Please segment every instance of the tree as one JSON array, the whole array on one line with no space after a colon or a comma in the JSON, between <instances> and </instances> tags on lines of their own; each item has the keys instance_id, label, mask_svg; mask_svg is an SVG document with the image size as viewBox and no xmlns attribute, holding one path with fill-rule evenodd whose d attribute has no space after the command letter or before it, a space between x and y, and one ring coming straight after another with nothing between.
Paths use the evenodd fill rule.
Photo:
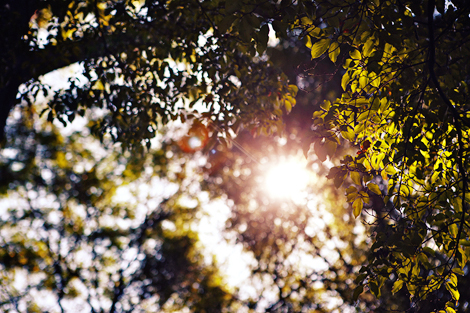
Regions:
<instances>
[{"instance_id":1,"label":"tree","mask_svg":"<svg viewBox=\"0 0 470 313\"><path fill-rule=\"evenodd\" d=\"M342 81L343 95L333 102L325 101L322 110L314 114L314 123L316 130L315 146L324 144L327 155L331 154L329 146L337 146L339 136L360 148L356 156L346 155L340 165L331 170L329 175L339 187L349 174L355 185L346 189L348 199L351 203L356 217L365 209L373 218L374 243L371 248L368 265L363 268L361 278L373 294L380 297L380 289L386 280L394 281L393 293L405 287L416 303L420 300L436 301L436 292L445 286L449 293L448 302L437 305L432 309L465 310L467 304L460 295L463 289L457 287L458 276L467 272L468 244L468 209L470 198L468 186L469 150L468 64L462 56L468 53L468 22L470 6L465 1L430 1L417 1L321 2L313 14L306 13L299 23L313 59L326 57L344 67ZM369 206L370 195L378 194L383 202ZM356 298L364 287L358 286Z\"/></svg>"},{"instance_id":2,"label":"tree","mask_svg":"<svg viewBox=\"0 0 470 313\"><path fill-rule=\"evenodd\" d=\"M120 162L142 162L153 154L150 139L157 135L159 128L173 120L194 121L187 137L179 145L187 144L193 135L202 136L207 150L222 145L220 158L206 174L207 188L215 194L225 193L235 202L230 228L239 231L238 240L257 257L253 274L273 277L278 299L264 309L277 312L310 309L327 310L313 304L325 290L333 290L348 304L360 299L364 310L411 310L427 312L431 310L466 311L464 280L456 275L467 276L468 238L467 214L469 202L468 178L469 116L467 103L469 7L464 1L277 1L78 1L32 0L27 1L7 1L1 5L3 44L11 48L1 52L0 107L0 128L6 131L6 145L21 146L19 129L5 128L7 113L20 101L32 102L39 94L49 95L48 106L42 113L51 121L72 122L77 115L90 114L92 131L104 142L110 137L124 148L117 156L135 155L140 157ZM238 163L237 150L225 150L233 142L244 141L243 136L280 133L284 128L283 121L298 137L305 154L320 163L328 160L338 165L330 169L319 164L337 188L344 187L352 213L369 224L373 240L364 261L359 252L367 251L364 243L356 244L350 236L344 236L348 248L337 251L342 261L330 263L330 271L299 277L285 261L292 253L292 248L307 238L311 255L322 256L322 243L305 232L308 210L305 219L283 212L285 223L295 227L280 227L271 209L279 205L269 201L259 212L249 212L250 197L261 207L264 197L232 177L230 182L216 165L221 161L247 168L245 160ZM244 304L217 282L215 269L200 264L200 258L188 259L196 244L193 233L184 233L174 240L166 235L164 226L158 226L154 235L170 245L164 251L190 268L181 277L178 269L165 267L155 255L145 255L141 267L131 274L112 275L95 295L109 299L103 307L124 310L134 301L123 297L121 278L130 286L133 278L143 284L129 289L153 291L140 295L158 294L157 306L172 302L161 283L170 280L178 300L172 303L198 310L202 306L209 310L234 309L233 305L260 308L255 298ZM40 149L30 148L41 142L41 135L25 143L23 161L18 164L10 158L3 173L3 190L21 191L33 182L41 185L49 162L54 164L54 178L64 176L59 154L40 154L54 148L57 136L46 136L50 143ZM296 98L298 87L289 84L276 50L266 53L270 27L286 44L296 46L291 39L303 39L313 61L309 77L296 83L302 88L336 82L342 88L341 95L322 87ZM40 75L79 61L85 70L83 76L70 80L68 87L56 93L40 81ZM104 245L119 246L115 238L132 237L131 242L137 249L143 249L138 229L146 229L146 219L123 235L105 233L106 239L84 235L89 247ZM66 269L39 264L40 271L47 271L60 303L67 292ZM190 282L204 280L192 270L208 276L207 285L218 296L215 304L203 296L197 298ZM32 209L4 226L15 230L28 220L33 226ZM43 187L61 200L59 194L78 196L82 183L74 191L60 190L46 182ZM322 104L294 111L291 118L285 116L301 98ZM114 186L100 175L92 190L112 190ZM3 254L5 267L11 258L15 268L29 257ZM35 261L35 255L21 237L15 245ZM325 191L334 205L343 189L334 191L327 182ZM167 219L165 201L156 211L157 224ZM162 265L162 273L174 273L155 281L151 268ZM193 219L172 203L169 208L179 210L171 216ZM68 202L62 199L59 207L66 223ZM342 236L341 232L328 226L325 231L328 236ZM312 290L316 278L323 281L322 292ZM68 237L74 234L64 225L56 225ZM124 258L118 250L113 258L121 265ZM313 128L304 117L313 110ZM72 170L65 182L79 180ZM270 244L275 254L266 254L265 243ZM37 166L34 156L48 161ZM31 271L35 271L34 263L22 264ZM88 298L88 307L101 306ZM104 265L95 259L94 270ZM354 272L360 268L360 272L353 285ZM10 290L6 290L10 300L16 297ZM145 146L149 156L140 158ZM312 143L316 157L308 153ZM325 76L332 63L338 65ZM364 287L379 299L374 301ZM355 223L349 222L344 229L351 229ZM50 260L61 260L56 252ZM258 141L259 146L276 146ZM295 151L297 142L287 146ZM233 133L239 134L237 141L232 140ZM129 182L140 175L131 174ZM291 82L299 76L290 74Z\"/></svg>"},{"instance_id":3,"label":"tree","mask_svg":"<svg viewBox=\"0 0 470 313\"><path fill-rule=\"evenodd\" d=\"M25 106L20 117L8 131L15 134L13 141L9 141L0 163L1 192L9 197L3 197L0 226L2 233L2 249L0 259L2 272L0 288L0 309L5 312L68 312L73 311L92 312L128 312L169 311L186 308L199 312L232 312L233 295L222 283L222 277L213 263L206 262L199 246L198 235L191 225L197 221L198 205L188 207L183 199L198 199L183 187L195 183L196 176L177 175L169 169L175 166L182 167L181 171L190 170L190 164L185 165L181 156L176 164L164 156L176 146L163 143L160 149L153 149L143 157L123 153L109 142L100 145L96 139L77 131L64 138L54 126L40 132L35 111Z\"/></svg>"},{"instance_id":4,"label":"tree","mask_svg":"<svg viewBox=\"0 0 470 313\"><path fill-rule=\"evenodd\" d=\"M288 110L295 104L295 86L290 86L281 72L264 59L255 57L256 52L261 53L266 49L270 22L281 37L288 25L282 21L285 9L274 3L259 1L245 4L241 2L197 1L78 1L33 0L29 1L6 1L0 6L5 20L1 23L6 35L2 40L2 46L10 47L1 54L2 77L0 81L1 121L2 137L8 113L18 101L16 94L21 84L28 83L20 99L29 101L41 91L47 95L48 88L38 80L40 76L78 61L85 67L81 80L72 79L68 87L54 94L49 104L50 109L45 111L49 120L56 118L65 123L73 120L76 115L83 115L85 110L95 107L104 109L110 113L95 127L101 134L110 133L116 141L138 148L154 136L157 118L164 123L179 118L188 119L186 108L191 108L197 103L205 108L206 113L201 118L216 125L220 130L238 129L241 124L269 134L283 126L280 120L283 106Z\"/></svg>"}]
</instances>

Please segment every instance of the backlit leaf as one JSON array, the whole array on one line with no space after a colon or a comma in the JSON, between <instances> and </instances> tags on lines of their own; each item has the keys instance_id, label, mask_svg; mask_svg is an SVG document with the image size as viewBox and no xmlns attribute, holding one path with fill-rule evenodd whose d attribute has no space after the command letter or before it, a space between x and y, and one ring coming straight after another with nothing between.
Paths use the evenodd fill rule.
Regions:
<instances>
[{"instance_id":1,"label":"backlit leaf","mask_svg":"<svg viewBox=\"0 0 470 313\"><path fill-rule=\"evenodd\" d=\"M359 198L355 200L352 205L353 209L353 213L356 219L360 214L361 214L363 206L363 200L360 198Z\"/></svg>"},{"instance_id":2,"label":"backlit leaf","mask_svg":"<svg viewBox=\"0 0 470 313\"><path fill-rule=\"evenodd\" d=\"M379 187L375 184L373 183L369 183L367 186L367 188L373 192L378 195L381 195L381 191Z\"/></svg>"},{"instance_id":3,"label":"backlit leaf","mask_svg":"<svg viewBox=\"0 0 470 313\"><path fill-rule=\"evenodd\" d=\"M331 40L332 39L326 38L328 39L322 39L312 45L311 50L311 55L312 59L315 59L319 57L326 52L330 44Z\"/></svg>"},{"instance_id":4,"label":"backlit leaf","mask_svg":"<svg viewBox=\"0 0 470 313\"><path fill-rule=\"evenodd\" d=\"M399 279L400 280L395 281L395 282L392 289L392 293L394 294L401 290L403 286L404 282L403 281Z\"/></svg>"},{"instance_id":5,"label":"backlit leaf","mask_svg":"<svg viewBox=\"0 0 470 313\"><path fill-rule=\"evenodd\" d=\"M361 186L362 184L361 176L360 173L353 171L355 172L350 172L350 176L353 182L357 185Z\"/></svg>"},{"instance_id":6,"label":"backlit leaf","mask_svg":"<svg viewBox=\"0 0 470 313\"><path fill-rule=\"evenodd\" d=\"M336 62L337 58L340 53L340 48L338 42L334 41L335 42L332 42L329 48L329 58L330 58L332 62Z\"/></svg>"},{"instance_id":7,"label":"backlit leaf","mask_svg":"<svg viewBox=\"0 0 470 313\"><path fill-rule=\"evenodd\" d=\"M460 294L458 290L448 282L445 285L447 290L449 291L453 299L453 300L458 301L460 297Z\"/></svg>"}]
</instances>

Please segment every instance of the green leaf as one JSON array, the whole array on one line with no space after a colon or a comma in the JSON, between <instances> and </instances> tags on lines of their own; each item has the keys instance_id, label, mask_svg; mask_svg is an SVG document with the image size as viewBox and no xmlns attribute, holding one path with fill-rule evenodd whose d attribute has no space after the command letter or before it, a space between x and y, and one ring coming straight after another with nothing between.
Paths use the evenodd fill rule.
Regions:
<instances>
[{"instance_id":1,"label":"green leaf","mask_svg":"<svg viewBox=\"0 0 470 313\"><path fill-rule=\"evenodd\" d=\"M239 33L241 40L245 42L249 42L251 39L251 34L253 29L248 20L246 16L245 17L241 19L239 26Z\"/></svg>"},{"instance_id":2,"label":"green leaf","mask_svg":"<svg viewBox=\"0 0 470 313\"><path fill-rule=\"evenodd\" d=\"M362 211L363 206L363 202L361 198L357 198L353 203L352 205L353 209L353 213L356 219L359 216Z\"/></svg>"},{"instance_id":3,"label":"green leaf","mask_svg":"<svg viewBox=\"0 0 470 313\"><path fill-rule=\"evenodd\" d=\"M225 8L227 13L230 14L234 13L241 8L241 2L237 1L231 1L229 0L225 2Z\"/></svg>"},{"instance_id":4,"label":"green leaf","mask_svg":"<svg viewBox=\"0 0 470 313\"><path fill-rule=\"evenodd\" d=\"M229 15L225 17L224 17L217 26L218 31L222 34L224 34L231 26L236 19L238 17L234 15Z\"/></svg>"},{"instance_id":5,"label":"green leaf","mask_svg":"<svg viewBox=\"0 0 470 313\"><path fill-rule=\"evenodd\" d=\"M312 59L318 58L319 57L324 53L326 52L330 44L331 40L332 39L326 38L328 39L322 39L317 42L312 46L311 51L311 55Z\"/></svg>"},{"instance_id":6,"label":"green leaf","mask_svg":"<svg viewBox=\"0 0 470 313\"><path fill-rule=\"evenodd\" d=\"M272 22L272 26L275 32L276 32L276 36L279 38L280 37L285 37L288 26L288 24L277 20L275 20Z\"/></svg>"},{"instance_id":7,"label":"green leaf","mask_svg":"<svg viewBox=\"0 0 470 313\"><path fill-rule=\"evenodd\" d=\"M379 297L380 293L378 285L374 282L369 282L369 286L371 293L375 295L377 297Z\"/></svg>"},{"instance_id":8,"label":"green leaf","mask_svg":"<svg viewBox=\"0 0 470 313\"><path fill-rule=\"evenodd\" d=\"M257 46L257 50L260 55L266 50L269 37L269 28L267 24L266 24L261 27L259 32L258 33L258 39Z\"/></svg>"},{"instance_id":9,"label":"green leaf","mask_svg":"<svg viewBox=\"0 0 470 313\"><path fill-rule=\"evenodd\" d=\"M368 189L378 195L381 195L382 194L380 189L377 185L373 183L369 183L367 186Z\"/></svg>"},{"instance_id":10,"label":"green leaf","mask_svg":"<svg viewBox=\"0 0 470 313\"><path fill-rule=\"evenodd\" d=\"M369 274L363 273L359 275L355 278L354 282L357 283L355 284L362 283L364 280L368 275Z\"/></svg>"},{"instance_id":11,"label":"green leaf","mask_svg":"<svg viewBox=\"0 0 470 313\"><path fill-rule=\"evenodd\" d=\"M354 289L353 296L353 301L357 301L357 300L359 296L363 291L363 285L361 285L359 286Z\"/></svg>"}]
</instances>

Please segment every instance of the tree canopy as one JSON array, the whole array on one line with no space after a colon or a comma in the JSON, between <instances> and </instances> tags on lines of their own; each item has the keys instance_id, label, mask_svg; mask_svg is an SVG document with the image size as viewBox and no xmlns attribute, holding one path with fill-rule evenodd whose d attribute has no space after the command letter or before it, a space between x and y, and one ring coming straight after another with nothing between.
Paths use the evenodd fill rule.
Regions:
<instances>
[{"instance_id":1,"label":"tree canopy","mask_svg":"<svg viewBox=\"0 0 470 313\"><path fill-rule=\"evenodd\" d=\"M1 214L2 241L0 306L12 312L41 311L64 312L76 304L86 311L131 312L190 310L196 312L294 312L348 310L373 311L468 312L469 204L470 108L468 104L470 5L465 1L263 1L104 1L8 0L0 5L3 49L0 53L0 136L3 141L0 162L0 187L7 210ZM227 240L241 245L252 257L249 276L256 290L250 295L241 288L228 286L216 260L208 260L196 229L207 201L224 200L232 212L225 225ZM294 156L301 148L317 181L302 203L271 199L259 188L265 160ZM77 63L83 73L69 78L60 89L43 81L44 74ZM78 117L87 125L65 136L54 122L70 125ZM189 123L186 136L174 136L170 127L176 123ZM302 258L311 258L320 268L302 268ZM34 300L41 295L53 297L53 305ZM118 197L129 189L132 195Z\"/></svg>"},{"instance_id":2,"label":"tree canopy","mask_svg":"<svg viewBox=\"0 0 470 313\"><path fill-rule=\"evenodd\" d=\"M383 206L370 212L375 220L374 243L371 248L368 265L363 268L361 277L375 295L380 296L380 288L385 280L395 277L393 293L405 287L416 300L421 300L444 285L454 301L447 304L450 312L460 299L456 276L465 274L468 254L468 207L470 198L468 187L469 149L468 64L462 57L470 50L467 42L469 11L468 3L458 2L431 1L400 3L376 1L352 3L346 7L332 3L323 5L317 14L304 17L301 22L313 59L326 53L332 62L341 62L345 69L342 79L343 95L333 102L326 101L321 110L314 114L314 124L318 132L315 145L321 145L320 140L324 140L326 154L332 154L340 136L361 147L356 156L345 156L341 165L331 170L329 175L339 187L348 174L355 184L346 189L348 199L352 204L354 215L359 216L372 193L382 196ZM363 289L359 285L357 294ZM436 253L442 257L434 258Z\"/></svg>"}]
</instances>

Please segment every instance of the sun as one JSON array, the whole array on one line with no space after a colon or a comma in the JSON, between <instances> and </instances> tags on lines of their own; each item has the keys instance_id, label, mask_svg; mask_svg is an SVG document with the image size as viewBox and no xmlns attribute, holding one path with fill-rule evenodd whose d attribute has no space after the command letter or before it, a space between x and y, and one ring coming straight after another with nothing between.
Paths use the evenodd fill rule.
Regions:
<instances>
[{"instance_id":1,"label":"sun","mask_svg":"<svg viewBox=\"0 0 470 313\"><path fill-rule=\"evenodd\" d=\"M271 165L270 165L265 177L265 189L272 198L293 198L302 193L306 188L309 182L310 173L306 166L306 162L303 162L295 158L290 158Z\"/></svg>"}]
</instances>

